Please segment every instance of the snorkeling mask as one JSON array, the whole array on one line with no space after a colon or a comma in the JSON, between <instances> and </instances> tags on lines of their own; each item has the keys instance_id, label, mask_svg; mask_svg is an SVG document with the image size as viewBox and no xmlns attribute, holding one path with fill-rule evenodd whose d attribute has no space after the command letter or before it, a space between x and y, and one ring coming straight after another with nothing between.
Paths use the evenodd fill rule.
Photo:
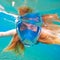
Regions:
<instances>
[{"instance_id":1,"label":"snorkeling mask","mask_svg":"<svg viewBox=\"0 0 60 60\"><path fill-rule=\"evenodd\" d=\"M41 29L41 24L43 23L41 17L40 19L40 15L37 13L30 13L26 14L17 18L20 20L17 22L17 27L16 25L18 35L24 45L30 46L36 44L37 41L40 35ZM36 25L39 23L40 23L40 25Z\"/></svg>"}]
</instances>

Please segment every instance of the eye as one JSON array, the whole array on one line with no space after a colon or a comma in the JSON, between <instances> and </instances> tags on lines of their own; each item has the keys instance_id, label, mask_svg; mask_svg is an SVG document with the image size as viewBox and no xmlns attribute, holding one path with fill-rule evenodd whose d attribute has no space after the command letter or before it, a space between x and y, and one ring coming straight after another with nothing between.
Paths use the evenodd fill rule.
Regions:
<instances>
[{"instance_id":1,"label":"eye","mask_svg":"<svg viewBox=\"0 0 60 60\"><path fill-rule=\"evenodd\" d=\"M24 24L21 24L20 29L20 31L24 30L28 27Z\"/></svg>"}]
</instances>

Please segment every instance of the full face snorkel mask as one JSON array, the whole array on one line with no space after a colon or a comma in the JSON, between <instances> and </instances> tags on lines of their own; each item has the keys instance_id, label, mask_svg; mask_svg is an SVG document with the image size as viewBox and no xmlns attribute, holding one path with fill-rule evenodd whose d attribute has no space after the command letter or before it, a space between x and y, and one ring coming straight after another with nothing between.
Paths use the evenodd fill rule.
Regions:
<instances>
[{"instance_id":1,"label":"full face snorkel mask","mask_svg":"<svg viewBox=\"0 0 60 60\"><path fill-rule=\"evenodd\" d=\"M42 22L43 24L41 17L40 19L40 14L36 13L30 13L26 14L17 18L20 20L17 22L17 27L16 25L17 29L17 32L19 37L23 44L29 46L34 45L37 41L40 35L41 29Z\"/></svg>"}]
</instances>

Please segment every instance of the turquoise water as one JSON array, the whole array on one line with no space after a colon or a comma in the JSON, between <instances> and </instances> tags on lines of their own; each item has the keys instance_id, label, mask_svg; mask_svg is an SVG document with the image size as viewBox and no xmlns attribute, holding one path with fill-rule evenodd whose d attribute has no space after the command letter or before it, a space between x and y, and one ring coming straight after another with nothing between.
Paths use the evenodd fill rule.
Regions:
<instances>
[{"instance_id":1,"label":"turquoise water","mask_svg":"<svg viewBox=\"0 0 60 60\"><path fill-rule=\"evenodd\" d=\"M37 45L30 47L26 47L25 50L24 56L19 55L21 56L16 56L14 53L10 52L2 52L3 49L8 45L11 40L12 36L7 36L9 37L0 37L0 60L60 60L60 46L58 45L53 45L43 44L41 43ZM42 15L45 14L57 13L60 18L60 0L39 0L36 2L35 3L36 0L26 0L28 1L27 5L33 8L34 6L34 10L35 8L38 12L39 10ZM22 6L23 5L23 1L25 0L0 0L0 5L3 6L5 11L8 12L15 14L18 14L18 10L17 12L18 7ZM5 31L15 28L15 24L13 23L12 22L11 24L11 19L14 23L15 19L15 18L8 15L4 15L4 14L5 13L0 13L0 32L3 31ZM16 2L14 7L12 7L11 3L12 5L12 1L15 1ZM7 21L8 19L10 22ZM4 17L5 19L6 20L3 19ZM1 15L3 14L3 16Z\"/></svg>"}]
</instances>

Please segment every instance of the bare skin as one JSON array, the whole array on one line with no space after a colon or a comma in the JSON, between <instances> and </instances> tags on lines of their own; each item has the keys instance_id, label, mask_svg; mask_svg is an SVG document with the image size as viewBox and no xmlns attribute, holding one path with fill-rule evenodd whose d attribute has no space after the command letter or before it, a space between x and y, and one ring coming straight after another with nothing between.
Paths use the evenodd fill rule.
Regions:
<instances>
[{"instance_id":1,"label":"bare skin","mask_svg":"<svg viewBox=\"0 0 60 60\"><path fill-rule=\"evenodd\" d=\"M42 18L45 24L49 23L48 24L50 23L51 25L52 21L53 20L59 22L60 22L59 18L57 14L45 14L47 15L43 15Z\"/></svg>"},{"instance_id":2,"label":"bare skin","mask_svg":"<svg viewBox=\"0 0 60 60\"><path fill-rule=\"evenodd\" d=\"M41 34L38 40L40 42L47 44L60 44L60 38L57 37L55 33L54 35L51 30L46 30L48 29L43 28L41 32Z\"/></svg>"}]
</instances>

